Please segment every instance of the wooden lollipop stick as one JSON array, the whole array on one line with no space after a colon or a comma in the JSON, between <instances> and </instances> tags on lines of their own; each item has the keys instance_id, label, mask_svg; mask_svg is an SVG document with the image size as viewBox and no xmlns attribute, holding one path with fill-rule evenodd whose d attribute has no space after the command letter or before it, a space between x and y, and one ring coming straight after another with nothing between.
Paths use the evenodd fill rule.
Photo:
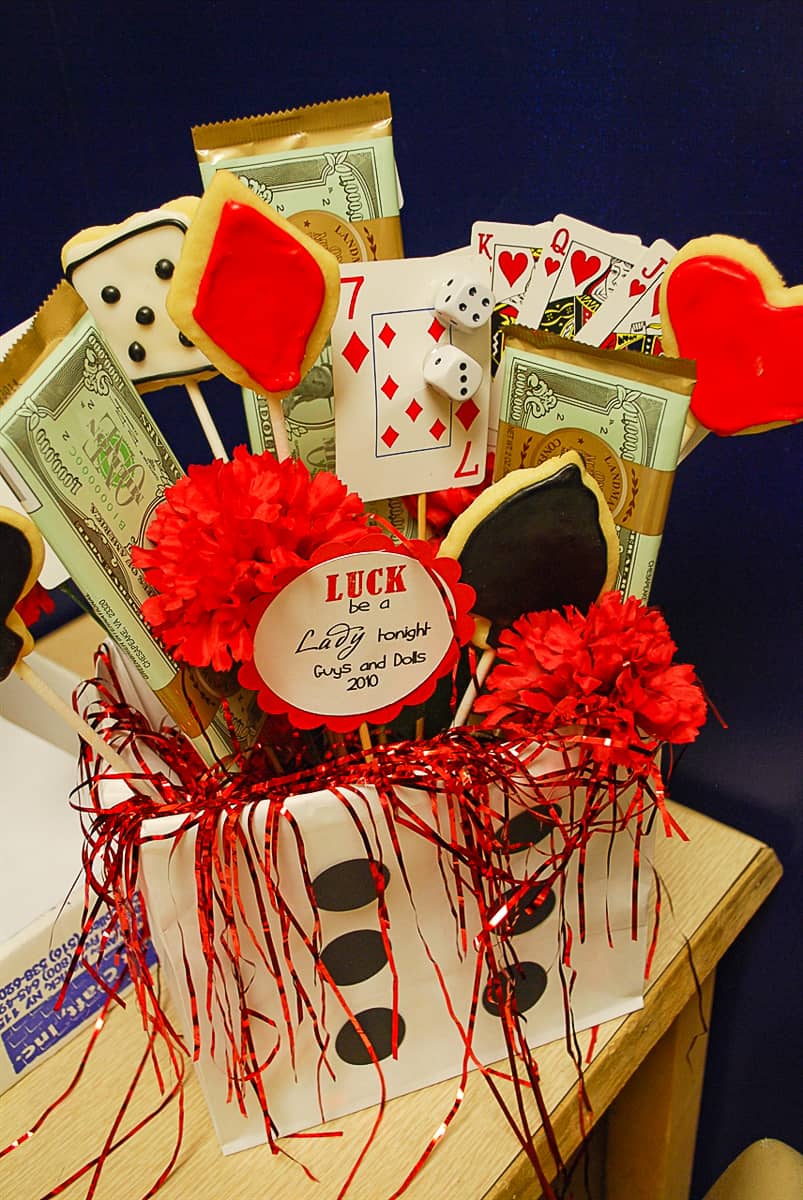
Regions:
<instances>
[{"instance_id":1,"label":"wooden lollipop stick","mask_svg":"<svg viewBox=\"0 0 803 1200\"><path fill-rule=\"evenodd\" d=\"M214 457L228 463L229 458L197 382L190 381L185 384L185 387Z\"/></svg>"},{"instance_id":2,"label":"wooden lollipop stick","mask_svg":"<svg viewBox=\"0 0 803 1200\"><path fill-rule=\"evenodd\" d=\"M483 684L495 660L496 652L493 648L487 647L481 657L475 673L464 693L459 704L452 724L452 728L465 724L470 714L479 691Z\"/></svg>"},{"instance_id":3,"label":"wooden lollipop stick","mask_svg":"<svg viewBox=\"0 0 803 1200\"><path fill-rule=\"evenodd\" d=\"M132 774L132 767L85 721L38 675L37 675L23 659L14 668L19 677L62 719L85 741L116 771L125 776Z\"/></svg>"},{"instance_id":4,"label":"wooden lollipop stick","mask_svg":"<svg viewBox=\"0 0 803 1200\"><path fill-rule=\"evenodd\" d=\"M427 522L426 513L427 497L426 493L419 493L417 500L417 537L422 540L426 539Z\"/></svg>"},{"instance_id":5,"label":"wooden lollipop stick","mask_svg":"<svg viewBox=\"0 0 803 1200\"><path fill-rule=\"evenodd\" d=\"M282 399L277 395L267 394L268 407L274 441L275 453L278 460L283 461L291 456L291 452L285 420Z\"/></svg>"}]
</instances>

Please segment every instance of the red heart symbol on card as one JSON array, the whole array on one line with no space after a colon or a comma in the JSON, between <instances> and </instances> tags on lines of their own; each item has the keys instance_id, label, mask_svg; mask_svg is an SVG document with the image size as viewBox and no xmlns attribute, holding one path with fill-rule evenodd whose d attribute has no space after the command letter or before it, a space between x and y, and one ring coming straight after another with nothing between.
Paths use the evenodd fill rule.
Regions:
<instances>
[{"instance_id":1,"label":"red heart symbol on card","mask_svg":"<svg viewBox=\"0 0 803 1200\"><path fill-rule=\"evenodd\" d=\"M662 287L661 311L666 352L696 360L697 378L691 402L692 411L703 426L720 434L755 432L774 423L788 423L803 419L803 369L800 348L803 343L803 285L787 289L775 268L758 248L733 237L715 236L693 240L671 263Z\"/></svg>"},{"instance_id":2,"label":"red heart symbol on card","mask_svg":"<svg viewBox=\"0 0 803 1200\"><path fill-rule=\"evenodd\" d=\"M634 296L643 294L646 290L646 286L637 279L635 279L630 283L629 290L629 295Z\"/></svg>"},{"instance_id":3,"label":"red heart symbol on card","mask_svg":"<svg viewBox=\"0 0 803 1200\"><path fill-rule=\"evenodd\" d=\"M510 286L523 274L527 267L528 263L528 255L523 251L513 254L507 250L503 250L499 255L498 264L501 271Z\"/></svg>"},{"instance_id":4,"label":"red heart symbol on card","mask_svg":"<svg viewBox=\"0 0 803 1200\"><path fill-rule=\"evenodd\" d=\"M570 259L570 263L574 281L578 286L599 272L602 264L599 255L587 255L584 250L578 249L573 252Z\"/></svg>"},{"instance_id":5,"label":"red heart symbol on card","mask_svg":"<svg viewBox=\"0 0 803 1200\"><path fill-rule=\"evenodd\" d=\"M560 266L560 260L552 258L550 255L544 258L544 264L547 275L553 274Z\"/></svg>"}]
</instances>

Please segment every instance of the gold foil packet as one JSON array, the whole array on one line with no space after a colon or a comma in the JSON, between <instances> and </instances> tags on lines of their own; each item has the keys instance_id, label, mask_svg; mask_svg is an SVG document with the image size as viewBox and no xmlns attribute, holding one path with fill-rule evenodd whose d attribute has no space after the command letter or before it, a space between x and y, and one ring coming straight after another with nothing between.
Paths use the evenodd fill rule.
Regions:
<instances>
[{"instance_id":1,"label":"gold foil packet","mask_svg":"<svg viewBox=\"0 0 803 1200\"><path fill-rule=\"evenodd\" d=\"M192 135L205 188L219 168L231 171L287 219L330 251L342 263L403 258L400 218L400 194L393 147L391 106L386 92L194 127ZM282 406L292 452L312 471L335 470L334 395L331 349L328 343L318 360ZM266 398L246 388L243 397L251 448L256 453L275 448Z\"/></svg>"},{"instance_id":2,"label":"gold foil packet","mask_svg":"<svg viewBox=\"0 0 803 1200\"><path fill-rule=\"evenodd\" d=\"M521 467L533 466L571 449L579 453L605 496L619 533L620 563L616 586L626 594L648 599L695 377L693 364L685 360L651 357L627 351L603 351L543 332L512 325L504 331L500 420L495 469L495 479Z\"/></svg>"},{"instance_id":3,"label":"gold foil packet","mask_svg":"<svg viewBox=\"0 0 803 1200\"><path fill-rule=\"evenodd\" d=\"M120 367L80 297L68 283L62 281L41 307L31 326L0 364L0 472L73 578L102 627L128 657L208 764L234 751L221 701L226 695L239 741L245 749L252 745L263 719L253 694L211 672L179 667L152 633L141 614L141 602L152 593L130 559L130 547L143 544L147 527L166 488L184 474L128 376Z\"/></svg>"}]
</instances>

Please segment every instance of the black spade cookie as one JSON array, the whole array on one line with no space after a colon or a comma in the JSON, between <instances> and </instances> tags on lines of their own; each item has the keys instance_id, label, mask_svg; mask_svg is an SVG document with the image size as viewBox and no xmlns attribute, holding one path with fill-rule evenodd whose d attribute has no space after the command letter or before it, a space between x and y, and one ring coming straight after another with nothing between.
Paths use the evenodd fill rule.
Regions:
<instances>
[{"instance_id":1,"label":"black spade cookie","mask_svg":"<svg viewBox=\"0 0 803 1200\"><path fill-rule=\"evenodd\" d=\"M583 611L614 583L618 564L618 542L614 523L603 495L576 452L570 451L537 467L514 471L485 490L454 523L439 552L460 561L463 580L475 588L476 645L495 645L500 632L525 613L560 608L570 604Z\"/></svg>"},{"instance_id":2,"label":"black spade cookie","mask_svg":"<svg viewBox=\"0 0 803 1200\"><path fill-rule=\"evenodd\" d=\"M38 577L44 561L44 547L39 532L30 520L5 507L0 507L0 681L5 680L17 664L33 647L33 638L15 611L15 606L31 588Z\"/></svg>"}]
</instances>

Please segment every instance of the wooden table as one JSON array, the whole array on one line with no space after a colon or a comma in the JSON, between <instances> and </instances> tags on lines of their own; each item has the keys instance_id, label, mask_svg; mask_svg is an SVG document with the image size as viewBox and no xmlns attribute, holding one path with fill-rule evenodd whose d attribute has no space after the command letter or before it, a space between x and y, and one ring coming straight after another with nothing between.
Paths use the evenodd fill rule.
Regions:
<instances>
[{"instance_id":1,"label":"wooden table","mask_svg":"<svg viewBox=\"0 0 803 1200\"><path fill-rule=\"evenodd\" d=\"M716 964L781 876L779 863L768 846L675 804L672 810L691 841L658 837L656 860L665 894L659 943L643 1010L601 1026L586 1081L596 1123L606 1112L600 1200L681 1200L688 1195L706 1047L705 1022L710 1014ZM178 1164L159 1194L165 1200L328 1200L335 1197L372 1124L373 1109L332 1123L344 1136L285 1143L321 1180L313 1185L295 1163L262 1147L224 1158L219 1151L198 1085L191 1073L186 1088L185 1138ZM0 1195L18 1200L36 1200L98 1151L129 1084L144 1041L136 1011L113 1012L77 1090L32 1140L0 1161ZM414 1200L536 1200L540 1193L531 1169L482 1078L472 1077L459 1116L407 1195ZM437 1128L454 1099L454 1080L390 1101L377 1138L351 1189L353 1200L384 1200L392 1195ZM177 1123L173 1105L111 1159L96 1195L98 1199L139 1200L170 1157ZM70 1080L87 1040L84 1032L0 1098L0 1146L22 1133ZM580 1145L576 1073L562 1043L553 1043L537 1051L543 1088L564 1158L570 1159ZM84 670L96 633L82 621L72 629L43 640L40 650ZM153 1107L158 1095L149 1069L124 1128ZM61 1193L72 1200L85 1196L85 1181ZM703 987L697 991L691 961ZM548 1162L546 1147L539 1144L542 1161ZM579 1035L585 1052L590 1034Z\"/></svg>"}]
</instances>

